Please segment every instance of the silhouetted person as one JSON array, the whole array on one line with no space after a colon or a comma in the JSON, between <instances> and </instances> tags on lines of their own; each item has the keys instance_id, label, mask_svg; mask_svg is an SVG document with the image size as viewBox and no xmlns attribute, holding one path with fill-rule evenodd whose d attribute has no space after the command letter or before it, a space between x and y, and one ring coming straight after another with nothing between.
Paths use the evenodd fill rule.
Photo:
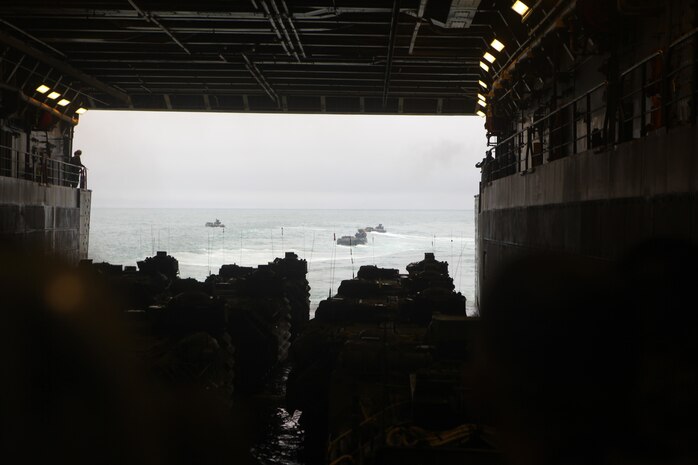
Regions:
<instances>
[{"instance_id":1,"label":"silhouetted person","mask_svg":"<svg viewBox=\"0 0 698 465\"><path fill-rule=\"evenodd\" d=\"M84 165L81 160L82 150L77 150L71 158L69 162L69 166L70 182L71 187L77 187L84 188Z\"/></svg>"}]
</instances>

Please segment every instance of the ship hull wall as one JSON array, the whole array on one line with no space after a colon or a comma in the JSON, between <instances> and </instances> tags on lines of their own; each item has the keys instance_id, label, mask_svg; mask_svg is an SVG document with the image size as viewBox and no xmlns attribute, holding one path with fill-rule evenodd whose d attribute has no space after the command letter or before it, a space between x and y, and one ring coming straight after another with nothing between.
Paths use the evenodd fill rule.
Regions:
<instances>
[{"instance_id":1,"label":"ship hull wall","mask_svg":"<svg viewBox=\"0 0 698 465\"><path fill-rule=\"evenodd\" d=\"M41 185L37 183L16 178L0 177L0 240L5 244L59 256L73 263L87 257L88 245L91 191L67 187Z\"/></svg>"},{"instance_id":2,"label":"ship hull wall","mask_svg":"<svg viewBox=\"0 0 698 465\"><path fill-rule=\"evenodd\" d=\"M510 261L534 254L545 253L563 255L600 269L608 267L635 246L655 237L667 237L698 243L698 196L696 192L698 165L695 161L698 133L692 125L668 131L659 131L643 139L629 142L603 151L590 151L536 167L534 171L499 179L482 185L478 202L477 225L478 298L482 298L484 289Z\"/></svg>"}]
</instances>

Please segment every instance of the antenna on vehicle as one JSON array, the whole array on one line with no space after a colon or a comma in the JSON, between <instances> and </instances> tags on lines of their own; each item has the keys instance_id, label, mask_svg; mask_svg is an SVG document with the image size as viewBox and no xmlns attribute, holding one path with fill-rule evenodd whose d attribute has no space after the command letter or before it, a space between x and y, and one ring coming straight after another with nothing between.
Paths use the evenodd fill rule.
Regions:
<instances>
[{"instance_id":1,"label":"antenna on vehicle","mask_svg":"<svg viewBox=\"0 0 698 465\"><path fill-rule=\"evenodd\" d=\"M352 269L352 279L354 279L354 261L352 248L350 246L350 257Z\"/></svg>"},{"instance_id":2,"label":"antenna on vehicle","mask_svg":"<svg viewBox=\"0 0 698 465\"><path fill-rule=\"evenodd\" d=\"M453 262L453 233L451 230L450 247L450 260L452 264Z\"/></svg>"},{"instance_id":3,"label":"antenna on vehicle","mask_svg":"<svg viewBox=\"0 0 698 465\"><path fill-rule=\"evenodd\" d=\"M335 273L336 265L336 251L337 247L336 238L336 233L333 233L333 237L335 238L334 243L334 247L332 255L331 272L331 280L328 299L332 297L332 291Z\"/></svg>"},{"instance_id":4,"label":"antenna on vehicle","mask_svg":"<svg viewBox=\"0 0 698 465\"><path fill-rule=\"evenodd\" d=\"M375 259L375 238L376 237L372 236L372 246L373 262L374 266L377 266Z\"/></svg>"},{"instance_id":5,"label":"antenna on vehicle","mask_svg":"<svg viewBox=\"0 0 698 465\"><path fill-rule=\"evenodd\" d=\"M462 245L461 248L453 279L455 285L458 275L458 274L461 270L460 269L463 256L463 253L465 248L465 244L466 244L463 236L461 236ZM460 292L460 285L458 289ZM462 278L462 273L461 276Z\"/></svg>"},{"instance_id":6,"label":"antenna on vehicle","mask_svg":"<svg viewBox=\"0 0 698 465\"><path fill-rule=\"evenodd\" d=\"M211 273L211 235L209 231L208 234L208 242L207 247L208 267L208 274L210 277Z\"/></svg>"},{"instance_id":7,"label":"antenna on vehicle","mask_svg":"<svg viewBox=\"0 0 698 465\"><path fill-rule=\"evenodd\" d=\"M311 248L310 258L308 262L308 268L311 265L313 256L315 240L315 232L313 232L313 239L312 243Z\"/></svg>"}]
</instances>

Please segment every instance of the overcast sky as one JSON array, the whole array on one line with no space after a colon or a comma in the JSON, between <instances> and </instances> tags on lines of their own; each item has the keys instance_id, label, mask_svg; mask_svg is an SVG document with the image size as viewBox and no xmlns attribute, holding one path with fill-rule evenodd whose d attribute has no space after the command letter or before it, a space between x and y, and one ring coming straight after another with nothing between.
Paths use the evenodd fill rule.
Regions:
<instances>
[{"instance_id":1,"label":"overcast sky","mask_svg":"<svg viewBox=\"0 0 698 465\"><path fill-rule=\"evenodd\" d=\"M82 116L75 132L74 148L83 150L82 162L89 168L89 186L93 191L93 207L285 208L406 209L472 209L480 172L473 165L483 158L486 142L482 119L478 117L355 116L333 115L283 115L90 111Z\"/></svg>"}]
</instances>

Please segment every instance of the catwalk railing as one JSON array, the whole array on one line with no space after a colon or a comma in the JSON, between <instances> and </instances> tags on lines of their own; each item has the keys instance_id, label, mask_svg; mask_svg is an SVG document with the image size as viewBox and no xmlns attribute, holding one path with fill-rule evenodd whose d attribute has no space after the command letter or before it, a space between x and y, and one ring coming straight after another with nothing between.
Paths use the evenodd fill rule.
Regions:
<instances>
[{"instance_id":1,"label":"catwalk railing","mask_svg":"<svg viewBox=\"0 0 698 465\"><path fill-rule=\"evenodd\" d=\"M54 185L87 189L87 168L47 157L45 154L24 152L7 146L0 145L0 176L27 180L47 185Z\"/></svg>"},{"instance_id":2,"label":"catwalk railing","mask_svg":"<svg viewBox=\"0 0 698 465\"><path fill-rule=\"evenodd\" d=\"M696 98L698 75L698 42L696 38L698 29L694 29L672 43L665 52L655 52L619 74L615 85L611 86L608 82L600 83L582 95L539 118L523 129L496 143L487 153L481 164L483 183L518 173L524 173L541 164L590 150L601 150L608 146L642 138L659 129L674 127L695 121L698 116L698 102Z\"/></svg>"}]
</instances>

